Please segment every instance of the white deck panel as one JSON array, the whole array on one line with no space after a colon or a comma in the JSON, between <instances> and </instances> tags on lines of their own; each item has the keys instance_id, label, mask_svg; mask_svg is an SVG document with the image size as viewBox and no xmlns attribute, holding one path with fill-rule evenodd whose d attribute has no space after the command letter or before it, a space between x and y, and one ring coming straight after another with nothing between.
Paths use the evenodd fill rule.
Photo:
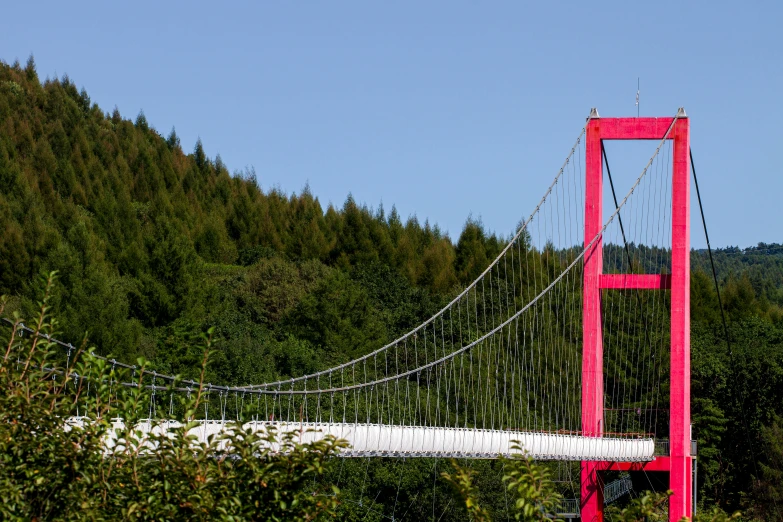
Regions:
<instances>
[{"instance_id":1,"label":"white deck panel","mask_svg":"<svg viewBox=\"0 0 783 522\"><path fill-rule=\"evenodd\" d=\"M279 432L297 432L296 441L302 443L314 442L327 435L346 440L351 447L342 452L346 456L496 458L500 455L509 456L520 452L512 449L515 440L532 458L545 460L649 461L653 459L654 441L650 438L615 438L512 431L412 426L393 426L372 424L251 422L243 424L245 428L260 431L273 429ZM229 431L231 424L218 421L202 421L188 433L196 436L197 442L206 443L210 436L221 436ZM138 424L135 428L143 433L156 432L182 426L178 421L167 421L153 423L146 421ZM114 433L107 441L107 449L114 447L116 443ZM115 428L121 428L124 424L119 420L114 420ZM223 442L220 448L225 449L227 443Z\"/></svg>"}]
</instances>

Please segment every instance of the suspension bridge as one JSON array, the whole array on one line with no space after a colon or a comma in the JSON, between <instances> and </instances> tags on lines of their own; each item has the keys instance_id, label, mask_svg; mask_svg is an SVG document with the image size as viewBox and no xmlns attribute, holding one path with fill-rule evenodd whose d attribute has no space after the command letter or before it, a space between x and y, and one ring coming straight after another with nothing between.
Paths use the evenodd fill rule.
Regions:
<instances>
[{"instance_id":1,"label":"suspension bridge","mask_svg":"<svg viewBox=\"0 0 783 522\"><path fill-rule=\"evenodd\" d=\"M300 431L303 443L329 435L348 441L345 457L449 457L491 459L524 451L536 459L580 462L580 497L568 511L584 520L602 520L604 504L631 489L627 480L605 489L602 476L609 471L654 471L667 473L670 488L669 520L692 516L693 460L690 429L690 204L689 119L682 108L671 118L601 118L594 108L544 195L496 259L443 309L402 336L353 360L308 375L240 386L209 385L208 392L219 396L219 419L206 417L192 432L200 441L225 431L242 409L238 403L252 402L257 415L240 421L256 430ZM625 194L616 194L604 140L649 140L652 144L650 157ZM176 391L187 392L198 383L152 372L151 383L176 382ZM138 427L143 431L155 430L159 422L151 419Z\"/></svg>"}]
</instances>

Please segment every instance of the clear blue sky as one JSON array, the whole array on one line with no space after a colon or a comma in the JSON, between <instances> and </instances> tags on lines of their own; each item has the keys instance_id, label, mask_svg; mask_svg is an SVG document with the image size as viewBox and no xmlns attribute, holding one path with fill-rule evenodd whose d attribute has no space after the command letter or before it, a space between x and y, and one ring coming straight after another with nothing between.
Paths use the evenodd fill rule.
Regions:
<instances>
[{"instance_id":1,"label":"clear blue sky","mask_svg":"<svg viewBox=\"0 0 783 522\"><path fill-rule=\"evenodd\" d=\"M253 165L265 189L278 186L287 192L300 191L307 181L322 203L341 205L348 193L371 206L395 204L402 215L429 218L456 237L469 213L482 217L487 227L505 235L532 209L561 163L593 105L604 116L635 116L636 81L641 76L641 115L668 116L684 105L692 122L692 144L714 245L752 245L759 241L783 243L783 171L780 148L783 143L783 9L780 2L682 2L669 2L271 2L13 2L4 4L0 34L0 59L10 63L34 53L40 77L67 74L107 112L116 105L125 117L134 118L142 108L149 122L165 135L174 125L187 151L200 136L210 157L219 153L231 171ZM612 173L628 182L640 172L649 151L612 147ZM694 247L705 245L694 206Z\"/></svg>"}]
</instances>

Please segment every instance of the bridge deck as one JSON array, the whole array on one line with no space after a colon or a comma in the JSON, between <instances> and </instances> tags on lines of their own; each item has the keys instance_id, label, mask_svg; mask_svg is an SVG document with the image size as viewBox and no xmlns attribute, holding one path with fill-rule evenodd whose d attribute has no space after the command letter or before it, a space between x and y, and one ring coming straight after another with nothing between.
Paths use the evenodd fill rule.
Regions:
<instances>
[{"instance_id":1,"label":"bridge deck","mask_svg":"<svg viewBox=\"0 0 783 522\"><path fill-rule=\"evenodd\" d=\"M510 456L520 451L513 449L515 440L533 458L541 460L578 460L643 462L652 460L654 452L654 439L640 439L597 437L529 432L414 426L393 426L370 424L260 422L245 423L244 427L257 431L273 429L279 432L299 432L299 442L307 443L318 440L327 435L346 440L351 446L342 455L352 457L378 456L397 457L429 457L496 458L500 455ZM189 432L200 442L206 442L210 436L216 436L230 431L230 424L217 421L203 421ZM155 424L145 421L135 427L145 433L180 426L178 422L170 421ZM112 439L106 443L110 448L115 444ZM123 422L116 420L115 427L121 427Z\"/></svg>"}]
</instances>

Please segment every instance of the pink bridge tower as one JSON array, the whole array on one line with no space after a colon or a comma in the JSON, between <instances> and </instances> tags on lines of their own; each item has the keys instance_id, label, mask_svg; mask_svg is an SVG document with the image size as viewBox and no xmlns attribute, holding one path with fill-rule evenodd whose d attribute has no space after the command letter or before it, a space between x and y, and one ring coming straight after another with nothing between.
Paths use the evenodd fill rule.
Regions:
<instances>
[{"instance_id":1,"label":"pink bridge tower","mask_svg":"<svg viewBox=\"0 0 783 522\"><path fill-rule=\"evenodd\" d=\"M603 246L600 238L587 251L584 258L582 398L582 431L585 436L599 437L603 434L604 410L603 369L603 330L601 304L602 291L616 289L671 289L670 454L646 463L583 461L581 465L581 518L586 522L603 521L604 504L601 474L608 470L631 470L664 471L669 473L669 487L673 492L669 502L669 521L677 521L684 517L692 518L691 476L693 461L690 451L690 172L689 155L690 145L689 120L681 108L668 139L673 139L672 245L671 276L651 275L603 275ZM602 140L662 140L674 118L601 118L593 108L586 130L586 171L585 242L586 246L603 227L603 204Z\"/></svg>"}]
</instances>

